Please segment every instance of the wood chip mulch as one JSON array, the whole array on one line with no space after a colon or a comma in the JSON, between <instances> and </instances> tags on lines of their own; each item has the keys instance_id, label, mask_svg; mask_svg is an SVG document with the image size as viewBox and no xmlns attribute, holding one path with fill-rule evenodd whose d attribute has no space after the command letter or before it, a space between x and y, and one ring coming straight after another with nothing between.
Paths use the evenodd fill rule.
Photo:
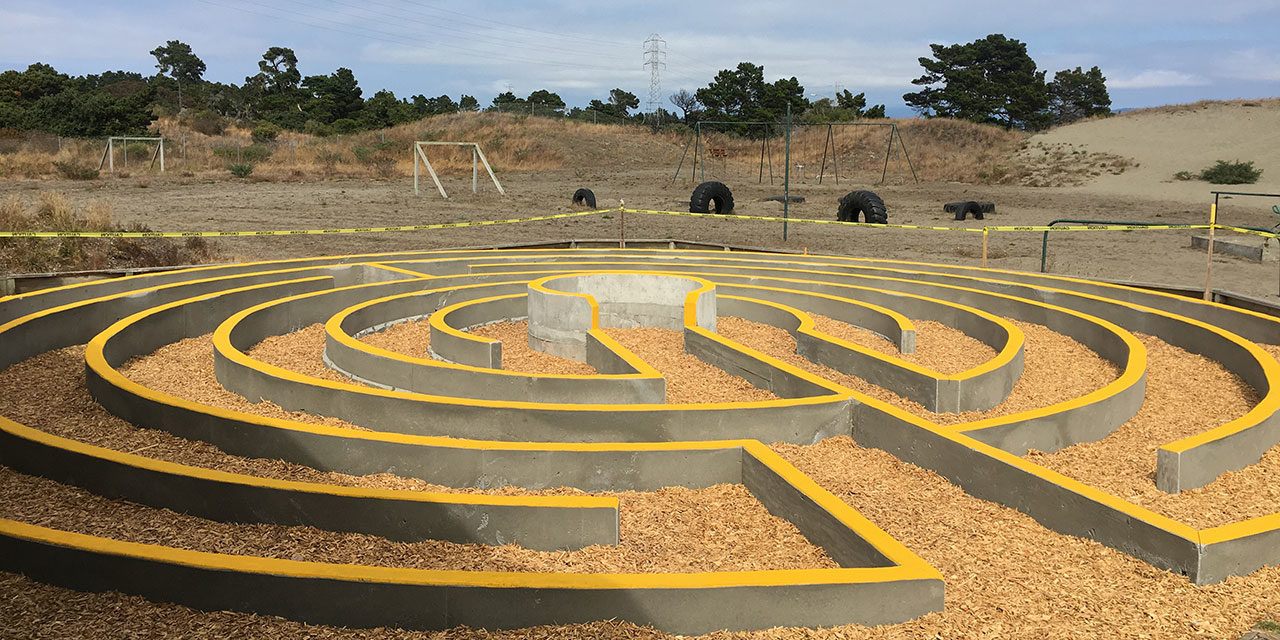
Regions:
<instances>
[{"instance_id":1,"label":"wood chip mulch","mask_svg":"<svg viewBox=\"0 0 1280 640\"><path fill-rule=\"evenodd\" d=\"M374 488L431 491L480 492L475 489L451 488L386 473L358 476L321 471L313 468L273 459L252 458L230 455L207 443L183 439L164 431L138 428L112 415L96 403L88 393L83 378L83 344L44 353L0 371L0 410L0 414L36 429L90 444L160 460L267 478ZM212 346L206 339L202 346L194 339L189 343L179 343L163 348L177 347L168 356L190 349L197 356L207 352L209 366L184 370L183 376L166 377L165 391L184 398L184 390L212 405L239 408L247 412L305 421L321 420L307 414L280 411L278 407L266 403L248 404L240 397L218 389L222 395L210 396L208 384L212 377ZM513 495L539 495L544 493L509 487L485 491Z\"/></svg>"},{"instance_id":2,"label":"wood chip mulch","mask_svg":"<svg viewBox=\"0 0 1280 640\"><path fill-rule=\"evenodd\" d=\"M662 374L666 380L667 404L726 402L746 402L774 400L779 397L770 391L756 387L742 377L734 376L684 351L684 335L681 331L644 327L631 328L607 328L604 332L640 357Z\"/></svg>"},{"instance_id":3,"label":"wood chip mulch","mask_svg":"<svg viewBox=\"0 0 1280 640\"><path fill-rule=\"evenodd\" d=\"M723 484L701 489L674 487L652 492L605 492L597 494L619 498L619 545L593 545L576 551L542 552L519 547L517 542L498 547L431 540L411 543L395 542L373 535L331 532L310 527L257 524L223 523L123 501L104 498L78 488L0 467L0 517L106 538L217 553L346 564L441 570L605 573L693 572L837 567L822 549L809 543L790 522L772 515L743 485Z\"/></svg>"},{"instance_id":4,"label":"wood chip mulch","mask_svg":"<svg viewBox=\"0 0 1280 640\"><path fill-rule=\"evenodd\" d=\"M431 358L430 349L431 332L428 318L403 322L386 327L378 331L362 335L357 340L369 345L416 358Z\"/></svg>"},{"instance_id":5,"label":"wood chip mulch","mask_svg":"<svg viewBox=\"0 0 1280 640\"><path fill-rule=\"evenodd\" d=\"M1259 400L1254 390L1216 361L1185 351L1151 335L1135 334L1148 348L1147 388L1143 406L1136 416L1103 440L1075 445L1050 454L1035 451L1026 458L1117 496L1201 529L1280 511L1280 445L1268 450L1258 464L1225 474L1206 486L1172 495L1158 490L1154 484L1157 450L1161 445L1212 429L1247 413ZM1280 347L1263 347L1280 355Z\"/></svg>"},{"instance_id":6,"label":"wood chip mulch","mask_svg":"<svg viewBox=\"0 0 1280 640\"><path fill-rule=\"evenodd\" d=\"M252 402L223 388L214 375L214 348L209 334L171 343L150 354L133 358L120 368L121 373L138 384L187 400L220 408L269 417L340 428L359 429L363 428L338 418L318 416L298 411L286 411L270 401ZM295 355L290 352L302 341L318 342L322 351L324 338L322 325L314 325L294 334L271 338L249 350L249 354L276 366L293 365L286 368L334 381L353 383L353 381L325 367L318 353L313 358L310 353Z\"/></svg>"},{"instance_id":7,"label":"wood chip mulch","mask_svg":"<svg viewBox=\"0 0 1280 640\"><path fill-rule=\"evenodd\" d=\"M1016 511L970 497L935 474L902 462L882 451L858 447L849 437L836 437L808 447L776 443L773 449L942 571L947 583L947 609L904 624L869 629L855 626L819 630L777 629L751 633L715 633L707 638L1011 638L1090 637L1109 638L1240 637L1256 621L1280 610L1280 566L1204 588L1096 543L1053 533ZM104 637L210 638L217 637L406 638L673 638L629 623L606 622L499 632L458 628L444 633L411 633L393 629L349 630L228 612L205 613L113 593L85 594L40 584L9 572L0 574L0 638ZM231 470L343 484L341 476L278 462L229 457L212 447L129 426L97 408L83 388L81 346L41 355L0 372L0 414L51 432L118 449L193 464L228 464ZM1211 363L1142 335L1152 353L1147 393L1175 394L1177 416L1151 418L1145 409L1133 422L1174 428L1143 432L1126 425L1125 434L1144 433L1134 441L1146 447L1173 439L1180 428L1196 431L1247 411L1251 392ZM1116 369L1079 345L1041 327L1019 323L1028 336L1026 379L1039 382L1014 394L1039 406L1085 393L1115 378ZM1196 527L1277 510L1278 448L1269 451L1261 464L1227 475L1203 489L1156 499L1149 508L1188 509L1186 516ZM806 362L768 331L746 326L734 337L732 323L721 319L721 333L846 385L879 388ZM28 509L33 518L70 509L40 496L33 501L10 497L6 509ZM9 472L18 496L45 481ZM315 553L342 552L340 539ZM1211 501L1245 503L1216 511ZM1134 477L1101 469L1123 483ZM648 535L661 536L669 526L665 521ZM128 526L126 517L99 526ZM1089 457L1066 449L1061 458ZM1192 395L1193 387L1203 387L1205 396ZM78 490L53 483L61 493ZM1280 358L1280 347L1263 347ZM684 496L664 498L681 505ZM1046 353L1065 347L1066 355ZM734 486L712 488L732 493Z\"/></svg>"},{"instance_id":8,"label":"wood chip mulch","mask_svg":"<svg viewBox=\"0 0 1280 640\"><path fill-rule=\"evenodd\" d=\"M894 343L868 330L818 314L811 314L817 330L846 341L926 367L943 374L954 374L983 364L996 356L996 350L958 330L935 321L913 319L916 329L916 350L910 354L901 354Z\"/></svg>"},{"instance_id":9,"label":"wood chip mulch","mask_svg":"<svg viewBox=\"0 0 1280 640\"><path fill-rule=\"evenodd\" d=\"M1163 444L1212 428L1246 413L1258 400L1253 390L1219 364L1143 334L1136 334L1149 349L1147 396L1140 413L1107 438L1096 442L1079 444L1051 454L1031 451L1026 458L1132 502L1201 529L1280 511L1280 446L1271 448L1257 464L1224 475L1204 487L1171 495L1157 490L1154 483L1156 449ZM939 423L953 424L1008 414L1083 395L1115 378L1117 369L1077 342L1039 325L1015 322L1027 335L1025 369L1008 400L990 411L939 415L864 380L816 364L796 354L794 339L782 329L734 318L721 318L717 327L722 334L796 366ZM1262 345L1264 349L1280 352L1280 348Z\"/></svg>"},{"instance_id":10,"label":"wood chip mulch","mask_svg":"<svg viewBox=\"0 0 1280 640\"><path fill-rule=\"evenodd\" d=\"M779 328L738 318L719 318L718 333L805 370L938 423L948 425L1007 415L1052 404L1084 395L1114 380L1119 375L1116 367L1076 341L1039 325L1012 320L1026 335L1023 373L1006 400L990 410L958 413L936 413L928 411L920 404L903 398L873 383L812 362L796 353L796 342L788 332ZM953 350L933 349L929 367L962 371L973 358ZM989 357L995 355L989 347L979 344Z\"/></svg>"},{"instance_id":11,"label":"wood chip mulch","mask_svg":"<svg viewBox=\"0 0 1280 640\"><path fill-rule=\"evenodd\" d=\"M942 571L947 585L946 610L901 624L870 628L852 625L817 630L788 628L701 636L709 640L824 639L896 640L982 638L1238 638L1257 621L1280 610L1280 567L1271 567L1215 585L1195 587L1186 580L1094 542L1053 533L1019 512L971 497L932 472L902 462L881 450L859 448L849 437L837 437L809 447L775 443L773 449ZM357 630L303 624L271 617L225 612L206 613L114 593L88 594L43 585L14 574L0 573L0 628L13 629L13 637L160 638L277 637L391 639L639 638L668 639L677 637L627 623L607 622L491 632L462 628L441 632L409 632L386 628Z\"/></svg>"},{"instance_id":12,"label":"wood chip mulch","mask_svg":"<svg viewBox=\"0 0 1280 640\"><path fill-rule=\"evenodd\" d=\"M533 350L528 346L528 320L507 321L471 328L468 332L478 336L502 341L502 370L528 373L552 375L593 375L597 373L595 368L585 363Z\"/></svg>"}]
</instances>

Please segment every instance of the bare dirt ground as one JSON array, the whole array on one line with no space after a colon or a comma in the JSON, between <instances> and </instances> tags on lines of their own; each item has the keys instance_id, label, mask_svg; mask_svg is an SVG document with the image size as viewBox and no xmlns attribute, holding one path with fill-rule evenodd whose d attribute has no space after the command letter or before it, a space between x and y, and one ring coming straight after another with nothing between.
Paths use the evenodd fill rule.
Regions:
<instances>
[{"instance_id":1,"label":"bare dirt ground","mask_svg":"<svg viewBox=\"0 0 1280 640\"><path fill-rule=\"evenodd\" d=\"M119 222L139 222L157 230L232 230L386 226L515 218L571 211L570 195L579 187L593 188L601 208L616 207L624 199L628 208L686 211L693 182L687 166L673 186L673 166L626 164L619 167L511 172L499 174L509 196L499 196L490 184L471 194L469 172L444 177L451 199L441 199L427 180L422 196L413 196L410 178L285 182L216 180L149 175L92 182L11 182L0 184L0 198L15 194L32 199L38 190L63 190L77 206L96 199L110 203ZM810 166L805 180L793 180L791 192L807 200L790 208L792 218L834 219L838 197L854 189L871 188L888 204L890 223L972 228L988 225L1037 225L1061 218L1203 224L1207 221L1211 186L1201 183L1204 193L1189 193L1186 186L1166 196L1158 189L1134 189L1135 195L1116 194L1111 183L1071 187L990 186L937 182L914 183L891 170L887 184L880 185L878 172L816 183ZM792 250L980 266L982 239L979 233L857 228L791 223L784 241L781 222L731 221L629 214L625 221L627 238L677 239ZM619 215L607 215L520 224L402 233L219 239L224 253L234 261L591 238L618 238ZM1206 256L1189 245L1192 230L1123 232L1067 231L1050 234L1047 266L1050 273L1204 287ZM1272 300L1280 299L1280 269L1275 261L1258 263L1228 256L1215 256L1213 286ZM782 205L763 198L783 194L781 181L759 183L755 167L707 173L706 179L720 179L732 187L738 215L782 216ZM1041 232L1002 232L990 235L989 267L1030 271L1040 270ZM1220 212L1224 223L1270 227L1276 217L1260 200L1224 200ZM995 201L998 211L983 221L955 222L941 204L959 200Z\"/></svg>"}]
</instances>

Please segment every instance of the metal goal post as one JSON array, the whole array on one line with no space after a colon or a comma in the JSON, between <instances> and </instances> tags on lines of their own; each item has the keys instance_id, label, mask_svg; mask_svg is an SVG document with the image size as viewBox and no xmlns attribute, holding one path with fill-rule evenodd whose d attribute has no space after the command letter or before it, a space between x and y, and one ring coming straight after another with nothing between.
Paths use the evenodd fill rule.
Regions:
<instances>
[{"instance_id":1,"label":"metal goal post","mask_svg":"<svg viewBox=\"0 0 1280 640\"><path fill-rule=\"evenodd\" d=\"M499 182L485 156L477 143L471 142L456 142L416 141L413 147L414 171L413 182L415 195L419 195L419 163L425 165L429 174L442 197L447 200L448 196L425 152L424 146L451 146L468 147L472 149L473 164L472 187L473 193L477 193L478 179L478 167L481 162L499 193L505 196L505 191Z\"/></svg>"},{"instance_id":2,"label":"metal goal post","mask_svg":"<svg viewBox=\"0 0 1280 640\"><path fill-rule=\"evenodd\" d=\"M150 167L154 168L158 158L161 172L165 171L164 137L114 136L109 136L107 142L103 156L100 162L99 171L106 165L114 174L114 143L119 140L122 144L123 154L123 166L127 168L127 146L130 141L141 141L158 143L151 159Z\"/></svg>"}]
</instances>

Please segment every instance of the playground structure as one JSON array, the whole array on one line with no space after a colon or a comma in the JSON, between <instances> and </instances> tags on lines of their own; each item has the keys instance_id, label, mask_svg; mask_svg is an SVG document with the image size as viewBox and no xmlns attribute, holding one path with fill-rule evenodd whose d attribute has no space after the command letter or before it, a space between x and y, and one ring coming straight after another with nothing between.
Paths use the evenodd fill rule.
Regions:
<instances>
[{"instance_id":1,"label":"playground structure","mask_svg":"<svg viewBox=\"0 0 1280 640\"><path fill-rule=\"evenodd\" d=\"M4 568L79 589L113 589L206 609L236 609L329 624L440 629L460 625L500 628L618 618L676 633L904 621L942 608L944 579L936 570L760 443L808 443L839 434L934 471L973 495L1018 509L1054 531L1089 538L1205 585L1280 562L1280 523L1276 515L1200 530L1057 474L1021 457L1103 437L1132 417L1143 402L1147 359L1136 330L1221 362L1257 391L1260 400L1246 415L1211 430L1160 447L1155 484L1167 493L1194 488L1253 463L1280 440L1280 362L1253 343L1278 341L1280 318L1152 291L1048 275L831 256L636 248L628 249L486 249L363 255L206 267L70 286L0 299L0 366L6 367L50 350L85 342L88 391L106 410L141 427L164 430L241 455L286 460L348 474L390 472L455 487L573 487L596 492L741 482L773 513L788 520L841 566L835 569L657 574L556 574L430 571L313 563L198 552L123 542L0 519ZM407 539L432 538L557 550L617 542L618 502L611 498L377 491L213 472L80 443L0 418L0 464L134 502L226 521L288 523ZM1024 338L1011 319L1042 324L1092 349L1122 372L1098 391L1073 400L973 423L943 426L745 347L715 333L717 317L739 317L787 330L808 359L878 383L934 412L990 409L1007 397L1022 372ZM268 399L287 409L343 418L373 431L357 432L228 411L150 390L119 373L124 362L175 341L212 332L218 382L243 397ZM601 330L634 323L682 330L687 351L780 397L766 402L667 404L662 377ZM913 318L942 322L992 347L995 358L959 374L941 374L821 333L809 314L818 313L881 334L907 354L916 346ZM528 317L530 343L595 365L597 376L531 375L502 370L502 343L467 333L472 326ZM336 382L280 369L249 356L252 344L323 322L327 365L354 381ZM430 318L433 359L408 357L361 343L358 337L419 318Z\"/></svg>"},{"instance_id":2,"label":"playground structure","mask_svg":"<svg viewBox=\"0 0 1280 640\"><path fill-rule=\"evenodd\" d=\"M99 172L106 166L110 172L115 173L115 142L120 141L123 154L123 166L128 167L128 145L130 141L155 143L156 147L151 157L150 168L154 168L158 159L161 173L165 172L165 146L163 137L115 136L109 136L100 161Z\"/></svg>"},{"instance_id":3,"label":"playground structure","mask_svg":"<svg viewBox=\"0 0 1280 640\"><path fill-rule=\"evenodd\" d=\"M448 195L437 175L426 154L424 147L429 146L458 147L470 148L472 152L472 193L478 193L478 165L482 163L493 183L500 194L507 195L493 171L487 159L482 152L478 143L470 142L453 142L415 141L413 145L412 153L413 157L413 182L414 196L419 195L419 160L424 165L442 197L448 199Z\"/></svg>"},{"instance_id":4,"label":"playground structure","mask_svg":"<svg viewBox=\"0 0 1280 640\"><path fill-rule=\"evenodd\" d=\"M771 139L777 136L776 131L783 130L785 163L788 170L784 172L784 181L791 182L790 165L793 127L805 127L826 128L823 145L822 157L817 174L817 182L821 185L825 177L828 159L831 163L835 184L839 184L838 149L835 131L836 127L854 127L887 128L889 132L880 179L881 185L885 182L896 142L900 157L904 159L914 181L918 183L919 179L896 123L890 122L839 122L816 124L796 124L789 121L781 123L758 121L741 122L729 121L698 121L690 134L671 180L671 185L678 179L690 150L692 149L690 180L705 181L708 161L713 165L712 179L728 180L728 175L716 175L714 165L719 160L723 174L731 152L726 147L705 147L705 140L709 132L704 133L704 127L714 131L718 127L745 130L748 135L759 133L760 147L758 182L762 183L767 168L771 184L775 183ZM797 165L797 175L803 180L803 165Z\"/></svg>"}]
</instances>

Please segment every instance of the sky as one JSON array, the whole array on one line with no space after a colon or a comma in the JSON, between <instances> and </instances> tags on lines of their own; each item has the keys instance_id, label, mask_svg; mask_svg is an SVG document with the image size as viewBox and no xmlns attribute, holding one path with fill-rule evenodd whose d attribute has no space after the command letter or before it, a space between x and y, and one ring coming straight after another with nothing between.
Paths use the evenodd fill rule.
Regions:
<instances>
[{"instance_id":1,"label":"sky","mask_svg":"<svg viewBox=\"0 0 1280 640\"><path fill-rule=\"evenodd\" d=\"M206 80L239 83L257 71L256 62L271 45L293 48L303 75L329 74L339 67L352 68L367 98L380 89L391 89L398 97L470 94L487 106L499 92L511 90L521 97L543 87L557 93L571 106L583 106L617 87L635 93L648 111L652 68L645 66L645 42L653 33L661 37L660 98L665 109L674 110L667 96L682 88L692 91L707 85L718 71L747 61L764 66L766 80L797 76L811 100L832 96L837 88L866 93L870 104L884 103L890 116L911 116L901 97L922 72L917 58L930 55L929 44L963 44L996 32L1020 40L1049 79L1058 69L1100 66L1116 109L1216 99L1280 97L1280 0L1026 0L1021 2L918 0L912 4L816 1L795 5L774 0L616 2L568 0L551 2L348 0L189 0L102 2L6 0L0 8L0 69L23 69L36 60L75 75L119 69L154 74L153 48L175 38L188 44L207 63Z\"/></svg>"}]
</instances>

